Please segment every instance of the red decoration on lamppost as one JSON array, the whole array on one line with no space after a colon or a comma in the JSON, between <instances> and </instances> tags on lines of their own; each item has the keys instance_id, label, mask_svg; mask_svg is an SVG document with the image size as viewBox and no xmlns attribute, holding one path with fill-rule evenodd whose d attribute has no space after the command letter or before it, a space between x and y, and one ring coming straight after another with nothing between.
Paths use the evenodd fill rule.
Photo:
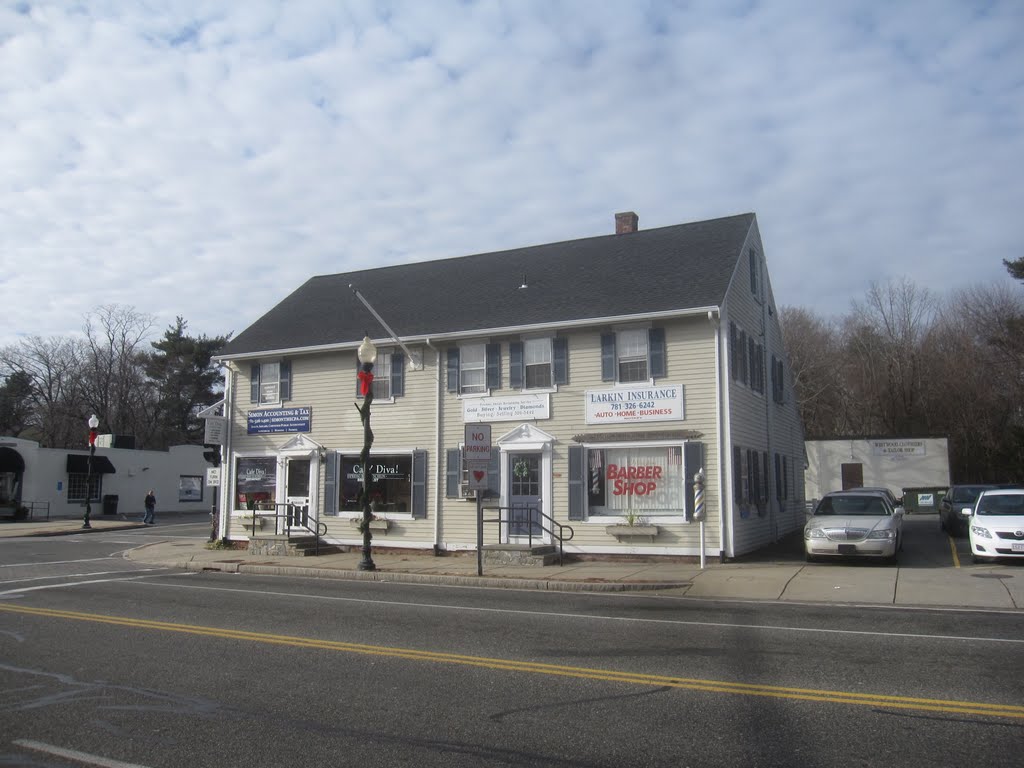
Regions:
<instances>
[{"instance_id":1,"label":"red decoration on lamppost","mask_svg":"<svg viewBox=\"0 0 1024 768\"><path fill-rule=\"evenodd\" d=\"M84 518L82 529L91 529L90 516L91 518L91 503L93 468L93 457L95 453L99 421L98 417L93 413L88 421L89 431L89 454L87 468L86 498Z\"/></svg>"},{"instance_id":2,"label":"red decoration on lamppost","mask_svg":"<svg viewBox=\"0 0 1024 768\"><path fill-rule=\"evenodd\" d=\"M372 383L374 379L374 374L370 371L360 369L357 375L360 383L360 394L364 397L368 395L372 388Z\"/></svg>"}]
</instances>

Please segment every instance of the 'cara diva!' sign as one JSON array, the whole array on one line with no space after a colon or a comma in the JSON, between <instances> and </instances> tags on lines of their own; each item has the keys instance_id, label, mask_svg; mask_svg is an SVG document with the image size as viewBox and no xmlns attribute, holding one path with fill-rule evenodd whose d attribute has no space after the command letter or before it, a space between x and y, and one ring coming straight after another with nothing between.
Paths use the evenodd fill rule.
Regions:
<instances>
[{"instance_id":1,"label":"'cara diva!' sign","mask_svg":"<svg viewBox=\"0 0 1024 768\"><path fill-rule=\"evenodd\" d=\"M664 384L652 387L620 388L601 390L587 390L586 395L586 423L591 424L600 424L632 422L684 420L684 386L674 384Z\"/></svg>"}]
</instances>

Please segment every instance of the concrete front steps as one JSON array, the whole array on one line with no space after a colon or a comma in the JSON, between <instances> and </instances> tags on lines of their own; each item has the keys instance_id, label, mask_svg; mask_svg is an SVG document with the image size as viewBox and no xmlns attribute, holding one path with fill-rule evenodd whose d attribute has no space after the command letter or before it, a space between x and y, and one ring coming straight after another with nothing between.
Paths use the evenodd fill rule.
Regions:
<instances>
[{"instance_id":1,"label":"concrete front steps","mask_svg":"<svg viewBox=\"0 0 1024 768\"><path fill-rule=\"evenodd\" d=\"M340 553L348 549L320 541L317 550L317 538L313 536L294 536L290 537L283 535L257 535L250 538L248 548L251 553L266 556L279 557L283 556L294 557L304 557Z\"/></svg>"},{"instance_id":2,"label":"concrete front steps","mask_svg":"<svg viewBox=\"0 0 1024 768\"><path fill-rule=\"evenodd\" d=\"M491 565L514 566L546 566L559 564L559 556L557 548L553 545L537 545L531 546L527 544L493 544L483 546L483 563Z\"/></svg>"}]
</instances>

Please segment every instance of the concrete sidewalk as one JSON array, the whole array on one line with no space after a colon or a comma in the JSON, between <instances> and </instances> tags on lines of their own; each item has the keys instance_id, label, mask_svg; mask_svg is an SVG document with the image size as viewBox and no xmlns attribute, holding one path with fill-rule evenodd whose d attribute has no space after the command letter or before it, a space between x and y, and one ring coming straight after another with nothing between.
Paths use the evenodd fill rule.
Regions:
<instances>
[{"instance_id":1,"label":"concrete sidewalk","mask_svg":"<svg viewBox=\"0 0 1024 768\"><path fill-rule=\"evenodd\" d=\"M709 559L702 570L698 562L667 561L633 562L600 559L570 562L563 566L512 566L484 565L482 577L477 575L476 553L435 556L431 553L374 551L376 571L358 571L359 550L311 557L280 557L253 555L246 550L210 549L203 539L173 539L173 525L148 527L135 520L93 519L91 532L82 530L80 519L0 523L0 538L84 534L144 528L155 540L131 550L127 557L138 562L188 570L466 586L573 591L622 591L651 590L692 598L1013 610L1024 610L1024 570L1015 564L956 567L891 567L868 562L805 564L791 541L725 564Z\"/></svg>"}]
</instances>

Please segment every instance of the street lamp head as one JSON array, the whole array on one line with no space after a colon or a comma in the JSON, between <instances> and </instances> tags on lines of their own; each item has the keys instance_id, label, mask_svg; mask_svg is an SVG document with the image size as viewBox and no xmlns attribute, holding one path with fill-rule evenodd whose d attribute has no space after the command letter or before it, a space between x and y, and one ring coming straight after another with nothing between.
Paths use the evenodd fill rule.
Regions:
<instances>
[{"instance_id":1,"label":"street lamp head","mask_svg":"<svg viewBox=\"0 0 1024 768\"><path fill-rule=\"evenodd\" d=\"M364 364L371 364L375 363L377 356L377 350L368 336L364 336L364 338L358 349L357 353L359 361Z\"/></svg>"},{"instance_id":2,"label":"street lamp head","mask_svg":"<svg viewBox=\"0 0 1024 768\"><path fill-rule=\"evenodd\" d=\"M92 414L89 419L88 422L90 429L97 429L99 425L99 420L96 414Z\"/></svg>"}]
</instances>

